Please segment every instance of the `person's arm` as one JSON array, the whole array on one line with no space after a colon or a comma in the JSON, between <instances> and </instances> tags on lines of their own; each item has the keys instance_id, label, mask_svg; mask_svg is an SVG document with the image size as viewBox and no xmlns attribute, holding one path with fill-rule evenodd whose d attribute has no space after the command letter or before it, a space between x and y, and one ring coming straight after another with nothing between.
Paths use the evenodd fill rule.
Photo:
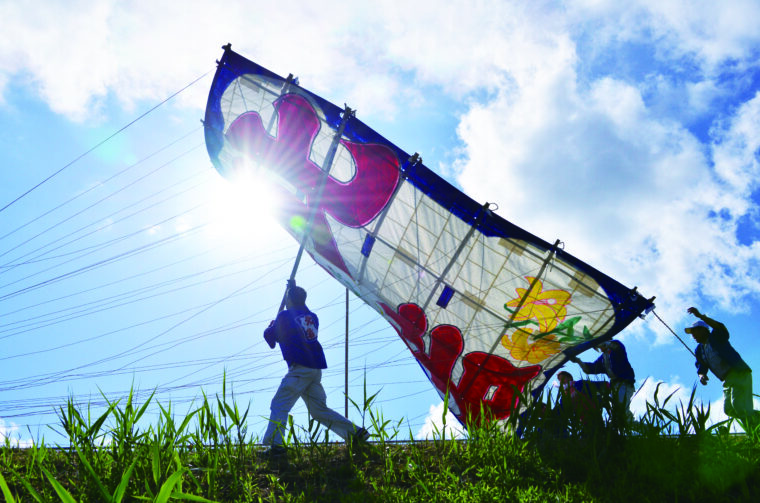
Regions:
<instances>
[{"instance_id":1,"label":"person's arm","mask_svg":"<svg viewBox=\"0 0 760 503\"><path fill-rule=\"evenodd\" d=\"M587 374L596 374L607 373L604 364L604 356L599 356L593 363L585 362L581 362L580 365L583 371Z\"/></svg>"},{"instance_id":2,"label":"person's arm","mask_svg":"<svg viewBox=\"0 0 760 503\"><path fill-rule=\"evenodd\" d=\"M603 364L603 358L599 357L596 361L592 363L584 362L576 357L571 357L569 360L579 365L583 371L587 374L596 374L605 372Z\"/></svg>"},{"instance_id":3,"label":"person's arm","mask_svg":"<svg viewBox=\"0 0 760 503\"><path fill-rule=\"evenodd\" d=\"M708 374L708 367L705 362L701 356L701 347L700 345L695 353L697 372L699 376L701 385L706 385L709 379Z\"/></svg>"},{"instance_id":4,"label":"person's arm","mask_svg":"<svg viewBox=\"0 0 760 503\"><path fill-rule=\"evenodd\" d=\"M699 310L695 307L691 307L687 309L687 312L693 315L697 318L705 322L707 325L713 329L719 329L725 326L721 323L699 312Z\"/></svg>"},{"instance_id":5,"label":"person's arm","mask_svg":"<svg viewBox=\"0 0 760 503\"><path fill-rule=\"evenodd\" d=\"M611 344L609 357L610 361L610 369L613 375L609 377L630 380L635 380L635 373L629 361L625 350L621 344Z\"/></svg>"},{"instance_id":6,"label":"person's arm","mask_svg":"<svg viewBox=\"0 0 760 503\"><path fill-rule=\"evenodd\" d=\"M275 321L273 320L265 330L263 335L265 340L272 350L275 346L277 341L275 326Z\"/></svg>"}]
</instances>

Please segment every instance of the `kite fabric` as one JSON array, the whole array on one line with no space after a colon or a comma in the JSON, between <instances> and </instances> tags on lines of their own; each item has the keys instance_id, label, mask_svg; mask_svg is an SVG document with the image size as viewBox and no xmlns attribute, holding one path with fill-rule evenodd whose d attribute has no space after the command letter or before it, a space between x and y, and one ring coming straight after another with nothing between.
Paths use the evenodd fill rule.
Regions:
<instances>
[{"instance_id":1,"label":"kite fabric","mask_svg":"<svg viewBox=\"0 0 760 503\"><path fill-rule=\"evenodd\" d=\"M208 152L217 171L232 179L239 171L254 170L263 183L273 183L282 203L277 209L281 222L318 264L391 323L441 396L449 392L449 407L461 422L481 420L483 414L500 421L529 405L518 401L517 389L529 401L567 359L613 337L643 313L654 307L651 301L558 248L559 242L549 243L516 226L491 211L488 204L477 203L423 165L417 155L410 156L357 119L348 107L340 108L299 86L297 79L280 77L225 47L209 95L204 125Z\"/></svg>"}]
</instances>

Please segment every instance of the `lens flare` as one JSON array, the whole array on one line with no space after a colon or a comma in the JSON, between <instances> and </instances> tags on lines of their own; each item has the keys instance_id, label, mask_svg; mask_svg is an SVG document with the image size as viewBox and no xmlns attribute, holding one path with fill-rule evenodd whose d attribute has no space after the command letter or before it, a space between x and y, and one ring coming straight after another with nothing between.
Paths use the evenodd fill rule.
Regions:
<instances>
[{"instance_id":1,"label":"lens flare","mask_svg":"<svg viewBox=\"0 0 760 503\"><path fill-rule=\"evenodd\" d=\"M290 218L289 223L290 228L297 233L301 233L305 232L306 228L306 223L307 225L306 219L299 215L297 215Z\"/></svg>"}]
</instances>

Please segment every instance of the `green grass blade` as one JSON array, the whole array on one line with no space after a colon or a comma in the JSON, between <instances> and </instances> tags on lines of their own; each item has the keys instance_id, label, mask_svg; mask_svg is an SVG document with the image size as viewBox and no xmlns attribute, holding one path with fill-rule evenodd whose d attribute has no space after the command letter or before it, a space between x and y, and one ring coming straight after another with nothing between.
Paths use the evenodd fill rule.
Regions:
<instances>
[{"instance_id":1,"label":"green grass blade","mask_svg":"<svg viewBox=\"0 0 760 503\"><path fill-rule=\"evenodd\" d=\"M182 422L176 430L176 434L179 435L184 432L187 427L188 423L192 420L192 418L196 416L201 409L197 407L196 409L188 413Z\"/></svg>"},{"instance_id":2,"label":"green grass blade","mask_svg":"<svg viewBox=\"0 0 760 503\"><path fill-rule=\"evenodd\" d=\"M111 496L102 483L96 472L86 458L82 453L76 443L74 446L78 456L80 460L92 477L101 493L106 499L106 501L111 501Z\"/></svg>"},{"instance_id":3,"label":"green grass blade","mask_svg":"<svg viewBox=\"0 0 760 503\"><path fill-rule=\"evenodd\" d=\"M36 501L39 503L44 503L41 497L38 493L26 478L18 476L21 482L25 487L34 499Z\"/></svg>"},{"instance_id":4,"label":"green grass blade","mask_svg":"<svg viewBox=\"0 0 760 503\"><path fill-rule=\"evenodd\" d=\"M90 427L85 434L86 438L94 437L100 429L103 424L113 411L115 405L111 405L105 412L105 413L98 418Z\"/></svg>"},{"instance_id":5,"label":"green grass blade","mask_svg":"<svg viewBox=\"0 0 760 503\"><path fill-rule=\"evenodd\" d=\"M229 404L225 401L223 405L227 412L227 414L237 425L240 421L239 414L236 404L234 408Z\"/></svg>"},{"instance_id":6,"label":"green grass blade","mask_svg":"<svg viewBox=\"0 0 760 503\"><path fill-rule=\"evenodd\" d=\"M153 479L156 484L158 484L161 475L160 464L160 454L161 446L157 443L155 443L150 447L151 451L151 464Z\"/></svg>"},{"instance_id":7,"label":"green grass blade","mask_svg":"<svg viewBox=\"0 0 760 503\"><path fill-rule=\"evenodd\" d=\"M134 423L135 422L139 421L145 412L147 408L151 402L156 392L156 389L154 389L150 396L147 399L144 404L140 407L135 415L134 419Z\"/></svg>"},{"instance_id":8,"label":"green grass blade","mask_svg":"<svg viewBox=\"0 0 760 503\"><path fill-rule=\"evenodd\" d=\"M135 459L124 474L123 473L122 478L113 495L112 500L113 503L120 503L123 498L125 493L134 468L138 460L139 459Z\"/></svg>"},{"instance_id":9,"label":"green grass blade","mask_svg":"<svg viewBox=\"0 0 760 503\"><path fill-rule=\"evenodd\" d=\"M15 503L15 500L11 494L10 489L5 480L1 472L0 475L0 487L7 503Z\"/></svg>"},{"instance_id":10,"label":"green grass blade","mask_svg":"<svg viewBox=\"0 0 760 503\"><path fill-rule=\"evenodd\" d=\"M172 495L175 486L180 480L186 469L183 468L177 471L169 477L166 481L162 486L155 500L155 503L166 503Z\"/></svg>"},{"instance_id":11,"label":"green grass blade","mask_svg":"<svg viewBox=\"0 0 760 503\"><path fill-rule=\"evenodd\" d=\"M179 492L175 492L172 496L173 499L177 499L197 502L204 503L219 503L215 500L211 500L195 495Z\"/></svg>"},{"instance_id":12,"label":"green grass blade","mask_svg":"<svg viewBox=\"0 0 760 503\"><path fill-rule=\"evenodd\" d=\"M77 503L73 496L51 475L45 467L40 467L63 503Z\"/></svg>"}]
</instances>

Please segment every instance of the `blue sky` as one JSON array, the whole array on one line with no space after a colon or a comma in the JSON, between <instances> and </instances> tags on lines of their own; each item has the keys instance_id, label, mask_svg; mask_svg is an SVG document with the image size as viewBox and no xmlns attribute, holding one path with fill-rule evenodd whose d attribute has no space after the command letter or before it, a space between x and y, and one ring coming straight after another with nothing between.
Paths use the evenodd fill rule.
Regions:
<instances>
[{"instance_id":1,"label":"blue sky","mask_svg":"<svg viewBox=\"0 0 760 503\"><path fill-rule=\"evenodd\" d=\"M200 125L211 80L223 43L280 75L296 74L304 86L330 100L357 109L359 118L408 152L420 152L426 164L479 201L497 202L500 215L550 242L561 238L567 251L647 296L656 296L657 314L684 338L691 304L728 325L734 345L753 368L760 360L756 324L760 308L760 190L760 33L760 5L753 1L699 2L610 1L530 2L320 2L318 7L298 2L183 2L120 3L0 1L5 36L0 43L0 207L10 204L0 215L0 435L61 441L54 412L69 396L97 407L103 393L116 400L132 386L183 413L202 392L217 394L224 370L240 404L251 404L250 431L263 432L269 401L286 367L259 336L276 312L298 245L266 217L264 209L230 186L210 166ZM402 434L420 436L440 417L441 401L393 330L352 295L350 299L349 396L360 402L364 380L386 418L402 422ZM696 378L691 355L652 314L621 333L642 388L633 401L638 412L658 382L681 398L687 396ZM321 337L330 367L324 380L332 407L342 411L345 322L345 290L306 260L297 279L309 290L309 305L321 316ZM71 165L73 160L199 77L196 83ZM721 385L714 378L697 396L722 410ZM304 407L298 405L295 422L305 424ZM61 171L24 197L17 198L57 171Z\"/></svg>"}]
</instances>

